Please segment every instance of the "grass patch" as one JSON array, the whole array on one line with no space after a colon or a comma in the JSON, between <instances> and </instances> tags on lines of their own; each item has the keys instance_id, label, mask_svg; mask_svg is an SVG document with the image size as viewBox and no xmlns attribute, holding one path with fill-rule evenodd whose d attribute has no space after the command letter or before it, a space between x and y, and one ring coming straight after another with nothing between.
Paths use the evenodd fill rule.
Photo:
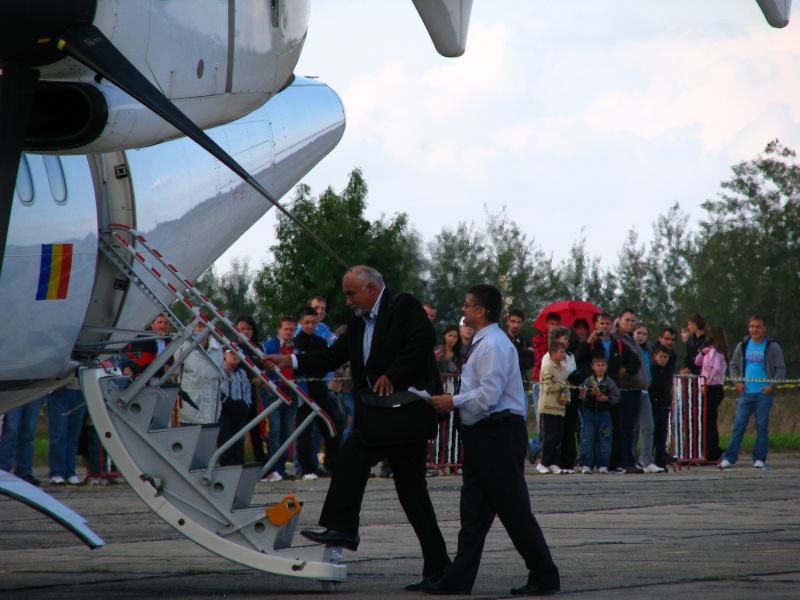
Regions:
<instances>
[{"instance_id":1,"label":"grass patch","mask_svg":"<svg viewBox=\"0 0 800 600\"><path fill-rule=\"evenodd\" d=\"M786 433L769 434L769 450L774 451L796 451L800 450L800 434ZM744 435L740 451L751 451L755 442L756 434L746 434ZM721 447L725 448L729 445L731 436L730 434L720 434L720 443Z\"/></svg>"}]
</instances>

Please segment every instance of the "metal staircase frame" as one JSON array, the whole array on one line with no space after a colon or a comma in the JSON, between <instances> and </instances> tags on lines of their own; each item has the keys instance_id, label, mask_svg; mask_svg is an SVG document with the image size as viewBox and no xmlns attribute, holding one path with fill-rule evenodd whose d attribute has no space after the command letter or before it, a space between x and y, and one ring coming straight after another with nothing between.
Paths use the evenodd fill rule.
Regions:
<instances>
[{"instance_id":1,"label":"metal staircase frame","mask_svg":"<svg viewBox=\"0 0 800 600\"><path fill-rule=\"evenodd\" d=\"M99 250L166 316L176 331L164 351L135 378L112 376L103 368L81 368L80 378L92 419L119 471L144 502L174 528L202 546L226 558L263 571L320 580L324 589L346 578L346 565L339 564L341 548L316 545L290 546L302 506L291 496L271 507L250 506L255 485L316 417L321 417L333 436L337 433L330 417L298 386L273 365L273 373L300 401L308 404L312 412L265 465L217 466L218 457L270 414L292 399L246 356L218 326L223 323L259 360L265 356L259 347L242 334L228 318L140 234L126 225L112 224L100 236ZM181 365L178 359L155 381L157 374L188 340L190 350L196 349L205 335L213 335L222 345L236 353L245 368L258 377L277 398L223 445L215 450L217 426L169 427L169 418L180 388L170 382ZM185 326L147 282L154 280L159 282L170 297L183 303L194 317ZM205 332L193 332L198 322L205 325ZM202 314L201 305L213 316Z\"/></svg>"}]
</instances>

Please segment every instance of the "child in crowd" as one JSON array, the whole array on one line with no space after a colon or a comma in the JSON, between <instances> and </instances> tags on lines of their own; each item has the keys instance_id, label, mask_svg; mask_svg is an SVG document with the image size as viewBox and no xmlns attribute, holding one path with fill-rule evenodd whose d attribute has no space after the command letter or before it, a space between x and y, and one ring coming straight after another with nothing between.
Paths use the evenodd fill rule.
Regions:
<instances>
[{"instance_id":1,"label":"child in crowd","mask_svg":"<svg viewBox=\"0 0 800 600\"><path fill-rule=\"evenodd\" d=\"M667 453L667 440L669 416L672 403L672 392L674 371L670 363L670 350L658 344L653 351L653 362L651 366L651 382L648 392L652 406L654 425L654 460L657 467L666 468L667 464L675 463L675 459Z\"/></svg>"},{"instance_id":2,"label":"child in crowd","mask_svg":"<svg viewBox=\"0 0 800 600\"><path fill-rule=\"evenodd\" d=\"M251 387L248 373L241 365L240 357L230 349L226 349L224 353L224 360L223 365L224 377L220 387L222 407L219 422L220 428L217 441L218 448L228 441L248 423L248 416L251 403ZM244 435L220 456L220 466L232 465L244 464Z\"/></svg>"},{"instance_id":3,"label":"child in crowd","mask_svg":"<svg viewBox=\"0 0 800 600\"><path fill-rule=\"evenodd\" d=\"M553 341L548 345L549 352L543 359L539 379L541 391L539 396L538 405L540 418L539 429L542 435L542 460L537 466L538 472L542 474L550 473L557 474L562 472L558 464L560 460L563 432L563 424L566 406L569 402L569 391L566 386L568 373L564 363L566 358L566 344L560 341Z\"/></svg>"},{"instance_id":4,"label":"child in crowd","mask_svg":"<svg viewBox=\"0 0 800 600\"><path fill-rule=\"evenodd\" d=\"M611 406L619 403L620 399L619 390L615 382L606 375L608 364L604 354L601 353L592 357L591 364L593 375L585 380L584 385L587 389L582 392L583 400L582 414L583 420L579 463L582 474L590 474L595 466L599 474L607 474L611 451L612 433Z\"/></svg>"},{"instance_id":5,"label":"child in crowd","mask_svg":"<svg viewBox=\"0 0 800 600\"><path fill-rule=\"evenodd\" d=\"M724 399L723 380L726 374L730 361L730 355L724 329L717 325L711 325L706 332L706 339L709 344L699 352L695 359L695 364L701 367L701 373L703 385L703 394L706 399L706 446L705 459L716 462L722 457L723 451L719 445L719 434L717 425L718 409Z\"/></svg>"}]
</instances>

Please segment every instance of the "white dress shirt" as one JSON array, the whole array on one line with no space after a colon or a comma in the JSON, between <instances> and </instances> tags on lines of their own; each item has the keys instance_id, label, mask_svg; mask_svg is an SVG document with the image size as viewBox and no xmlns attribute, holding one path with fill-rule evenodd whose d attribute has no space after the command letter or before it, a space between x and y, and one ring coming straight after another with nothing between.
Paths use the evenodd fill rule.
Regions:
<instances>
[{"instance_id":1,"label":"white dress shirt","mask_svg":"<svg viewBox=\"0 0 800 600\"><path fill-rule=\"evenodd\" d=\"M478 331L474 336L468 360L462 368L461 383L461 392L453 397L454 406L459 409L462 423L470 426L494 413L509 409L512 413L525 417L527 412L527 404L519 368L519 363L517 350L505 332L500 329L496 322Z\"/></svg>"}]
</instances>

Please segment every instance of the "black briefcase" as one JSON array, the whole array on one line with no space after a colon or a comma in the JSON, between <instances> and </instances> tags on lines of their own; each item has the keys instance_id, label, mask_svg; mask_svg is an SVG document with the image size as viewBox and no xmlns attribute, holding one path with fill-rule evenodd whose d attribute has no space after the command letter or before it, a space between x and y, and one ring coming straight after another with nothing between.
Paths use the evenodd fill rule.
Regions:
<instances>
[{"instance_id":1,"label":"black briefcase","mask_svg":"<svg viewBox=\"0 0 800 600\"><path fill-rule=\"evenodd\" d=\"M372 446L399 444L432 439L437 433L438 420L435 408L417 395L407 391L396 392L387 396L381 396L370 390L364 390L357 394L359 404L358 419L358 429L364 444Z\"/></svg>"}]
</instances>

